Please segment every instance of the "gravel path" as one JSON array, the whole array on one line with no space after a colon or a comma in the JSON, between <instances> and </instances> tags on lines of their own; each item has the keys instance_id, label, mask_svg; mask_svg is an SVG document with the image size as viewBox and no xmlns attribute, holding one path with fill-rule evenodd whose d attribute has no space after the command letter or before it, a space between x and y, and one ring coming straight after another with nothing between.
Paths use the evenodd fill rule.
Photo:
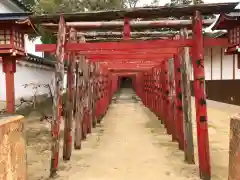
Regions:
<instances>
[{"instance_id":1,"label":"gravel path","mask_svg":"<svg viewBox=\"0 0 240 180\"><path fill-rule=\"evenodd\" d=\"M153 114L137 100L133 98L133 91L129 89L123 89L109 109L107 114L103 120L102 124L98 126L83 144L83 149L79 151L75 150L73 152L71 161L67 162L60 161L59 177L55 178L58 180L77 180L81 179L88 180L157 180L161 179L166 180L198 180L198 166L185 164L183 160L183 152L179 151L176 143L171 141L171 137L167 135L164 128ZM209 131L211 144L211 155L213 174L213 180L223 180L227 179L228 153L228 144L229 122L228 116L238 111L240 107L230 108L229 112L224 105L217 105L210 101L208 110L210 125ZM36 153L40 145L36 141L41 142L36 138L41 138L45 142L47 142L46 138L47 134L38 134L45 137L36 137L35 141L30 141L28 150L29 164L29 179L34 180L47 179L50 159L49 154L49 148L45 145L45 150ZM31 129L38 127L38 131L49 128L45 125L39 125L39 122L28 127ZM197 155L196 138L194 135L196 153L195 158L197 164ZM194 134L196 134L195 125L194 126Z\"/></svg>"}]
</instances>

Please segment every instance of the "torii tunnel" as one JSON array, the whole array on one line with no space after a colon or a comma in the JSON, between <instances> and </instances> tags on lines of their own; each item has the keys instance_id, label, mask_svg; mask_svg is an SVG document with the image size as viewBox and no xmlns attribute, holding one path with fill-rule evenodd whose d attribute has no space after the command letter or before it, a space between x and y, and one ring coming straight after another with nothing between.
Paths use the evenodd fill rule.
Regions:
<instances>
[{"instance_id":1,"label":"torii tunnel","mask_svg":"<svg viewBox=\"0 0 240 180\"><path fill-rule=\"evenodd\" d=\"M52 139L51 176L56 174L59 164L59 144L60 136L59 128L61 121L64 62L66 60L67 78L67 108L65 117L63 159L70 160L73 143L75 149L80 149L82 142L96 125L106 113L111 102L112 96L122 87L131 86L141 100L158 118L160 123L164 124L168 134L172 136L173 140L178 142L179 149L184 152L185 162L191 164L195 163L194 156L193 140L189 101L191 97L190 84L190 70L193 66L196 115L199 171L201 179L211 180L211 172L209 148L208 121L205 87L204 62L204 47L210 47L217 46L226 47L230 46L227 38L213 38L204 36L202 27L211 25L213 20L205 21L202 16L232 12L237 3L222 3L220 4L207 4L170 7L159 7L80 13L31 16L26 20L17 23L21 24L28 23L39 24L57 35L57 44L42 44L36 45L36 51L50 53L56 56L54 111L52 126ZM142 21L145 19L166 18L171 16L177 18L189 16L188 20L172 20ZM168 28L174 31L168 32L138 32L142 30L151 29ZM72 138L72 129L76 132ZM109 32L99 32L105 29ZM76 127L72 128L74 120ZM137 22L133 20L139 18ZM114 21L120 19L124 21Z\"/></svg>"}]
</instances>

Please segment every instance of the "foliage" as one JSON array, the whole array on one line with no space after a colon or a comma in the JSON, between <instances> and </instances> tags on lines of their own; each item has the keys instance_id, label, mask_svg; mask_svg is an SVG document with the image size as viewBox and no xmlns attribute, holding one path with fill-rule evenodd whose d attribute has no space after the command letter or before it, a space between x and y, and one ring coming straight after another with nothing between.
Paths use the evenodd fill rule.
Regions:
<instances>
[{"instance_id":1,"label":"foliage","mask_svg":"<svg viewBox=\"0 0 240 180\"><path fill-rule=\"evenodd\" d=\"M197 4L205 3L201 0L171 0L171 2L166 4L166 6L172 6L181 5L185 5L194 4L192 3Z\"/></svg>"}]
</instances>

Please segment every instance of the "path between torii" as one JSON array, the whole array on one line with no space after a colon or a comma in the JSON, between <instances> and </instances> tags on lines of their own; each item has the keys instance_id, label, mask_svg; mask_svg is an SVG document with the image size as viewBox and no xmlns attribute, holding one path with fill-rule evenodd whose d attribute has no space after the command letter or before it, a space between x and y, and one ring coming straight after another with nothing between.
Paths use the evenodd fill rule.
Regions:
<instances>
[{"instance_id":1,"label":"path between torii","mask_svg":"<svg viewBox=\"0 0 240 180\"><path fill-rule=\"evenodd\" d=\"M171 136L168 136L164 128L154 115L140 102L133 99L134 94L131 89L123 89L117 98L116 102L112 102L107 114L99 127L93 130L93 134L88 137L87 141L83 142L83 149L79 151L74 150L71 161L65 163L61 161L57 180L77 180L81 179L88 180L157 180L161 179L165 180L198 180L198 165L186 165L183 160L183 152L179 151L176 143L171 141ZM226 113L212 109L209 114L210 118L214 115L214 117L219 116L216 122L210 122L210 127L209 131L211 144L211 157L213 169L213 180L220 180L227 179L228 153L228 125L229 121ZM46 165L43 172L38 169L44 166L40 165L36 169L35 173L41 173L45 172L41 179L48 173L49 159L42 160L42 163ZM229 113L233 114L237 111L239 111L239 107L233 107ZM214 102L210 102L208 106L213 106ZM216 105L220 108L225 108L220 105ZM197 164L197 153L195 157ZM29 171L33 167L29 166ZM195 145L195 152L197 150ZM35 180L35 178L30 179Z\"/></svg>"}]
</instances>

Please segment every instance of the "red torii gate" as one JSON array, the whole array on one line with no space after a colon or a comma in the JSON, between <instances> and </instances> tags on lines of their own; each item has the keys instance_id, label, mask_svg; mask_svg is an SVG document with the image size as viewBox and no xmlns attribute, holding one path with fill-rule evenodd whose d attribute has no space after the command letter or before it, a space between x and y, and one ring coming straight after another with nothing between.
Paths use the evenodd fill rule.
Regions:
<instances>
[{"instance_id":1,"label":"red torii gate","mask_svg":"<svg viewBox=\"0 0 240 180\"><path fill-rule=\"evenodd\" d=\"M143 42L130 42L104 43L94 43L70 44L66 43L64 50L67 51L86 51L97 50L101 49L101 50L138 49L150 48L171 47L177 48L186 47L193 47L195 55L193 56L201 65L202 59L203 49L203 44L204 46L203 40L201 24L202 22L198 13L196 13L196 18L197 16L195 27L195 34L197 34L196 39L191 39L169 40L155 40ZM206 107L199 106L198 104L200 101L206 101L205 98L204 88L202 91L202 85L200 86L199 78L197 78L195 89L200 89L194 93L196 93L195 98L196 96L196 104L198 131L198 136L200 139L198 140L199 146L199 162L201 173L201 178L208 179L210 172L209 147L208 146L208 131L206 131L207 127L206 111ZM42 49L42 51L49 52L54 52L56 45L37 45L36 48L38 50ZM195 73L195 77L199 74L204 76L204 70L201 70L203 66L194 66L195 69L199 69ZM209 41L205 41L207 46L217 45L222 44L213 39ZM129 72L137 68L130 69L126 69L126 67L120 70ZM151 66L142 70L147 70L152 68L155 66ZM226 44L226 40L221 41L219 42L224 42L224 47ZM199 127L204 126L205 131ZM200 46L195 45L200 43ZM203 121L203 117L205 118ZM157 45L153 44L156 43ZM204 151L201 150L204 149Z\"/></svg>"},{"instance_id":2,"label":"red torii gate","mask_svg":"<svg viewBox=\"0 0 240 180\"><path fill-rule=\"evenodd\" d=\"M108 43L65 43L66 26L64 18L68 21L70 21L70 15L62 15L59 22L58 41L57 45L37 45L35 50L39 51L52 52L56 51L57 57L59 64L57 71L57 73L61 73L61 68L64 56L68 52L72 53L75 51L87 51L85 52L100 50L119 50L123 51L129 49L147 49L170 48L175 48L192 47L192 59L194 71L194 89L196 109L196 113L197 129L200 176L202 179L209 180L211 176L209 151L208 132L207 117L206 100L204 78L204 62L203 58L204 50L204 46L213 46L217 45L224 46L229 43L224 39L218 39L218 40L207 38L203 38L202 31L202 19L201 14L209 14L232 10L237 3L227 3L229 4L206 5L185 7L183 12L181 8L171 7L171 16L180 16L176 14L193 16L193 35L192 39L166 40L133 41ZM111 12L115 16L109 16L109 13L99 12L93 17L88 16L91 14L90 12L74 18L80 21L85 19L87 20L98 19L109 20L126 17L132 18L137 17L146 17L146 13L152 16L166 16L170 12L168 7L156 8L153 14L151 9L146 8L136 11L121 11ZM167 80L166 74L168 70L166 60L161 62L160 69L156 71L161 73L160 79ZM39 18L40 23L52 18L59 19L59 15L47 17L45 16ZM131 30L125 22L124 30L125 28L124 35L125 34ZM164 91L168 92L168 87L162 84ZM58 154L52 161L56 163ZM151 74L143 74L149 78ZM124 66L123 70L129 70ZM169 122L166 120L167 126L169 126ZM124 36L126 40L130 37ZM158 15L154 14L159 11ZM136 69L134 66L131 70ZM34 22L35 18L31 18ZM102 59L106 58L103 55ZM59 94L56 95L60 98ZM176 62L177 58L174 58ZM151 66L149 66L150 70Z\"/></svg>"}]
</instances>

